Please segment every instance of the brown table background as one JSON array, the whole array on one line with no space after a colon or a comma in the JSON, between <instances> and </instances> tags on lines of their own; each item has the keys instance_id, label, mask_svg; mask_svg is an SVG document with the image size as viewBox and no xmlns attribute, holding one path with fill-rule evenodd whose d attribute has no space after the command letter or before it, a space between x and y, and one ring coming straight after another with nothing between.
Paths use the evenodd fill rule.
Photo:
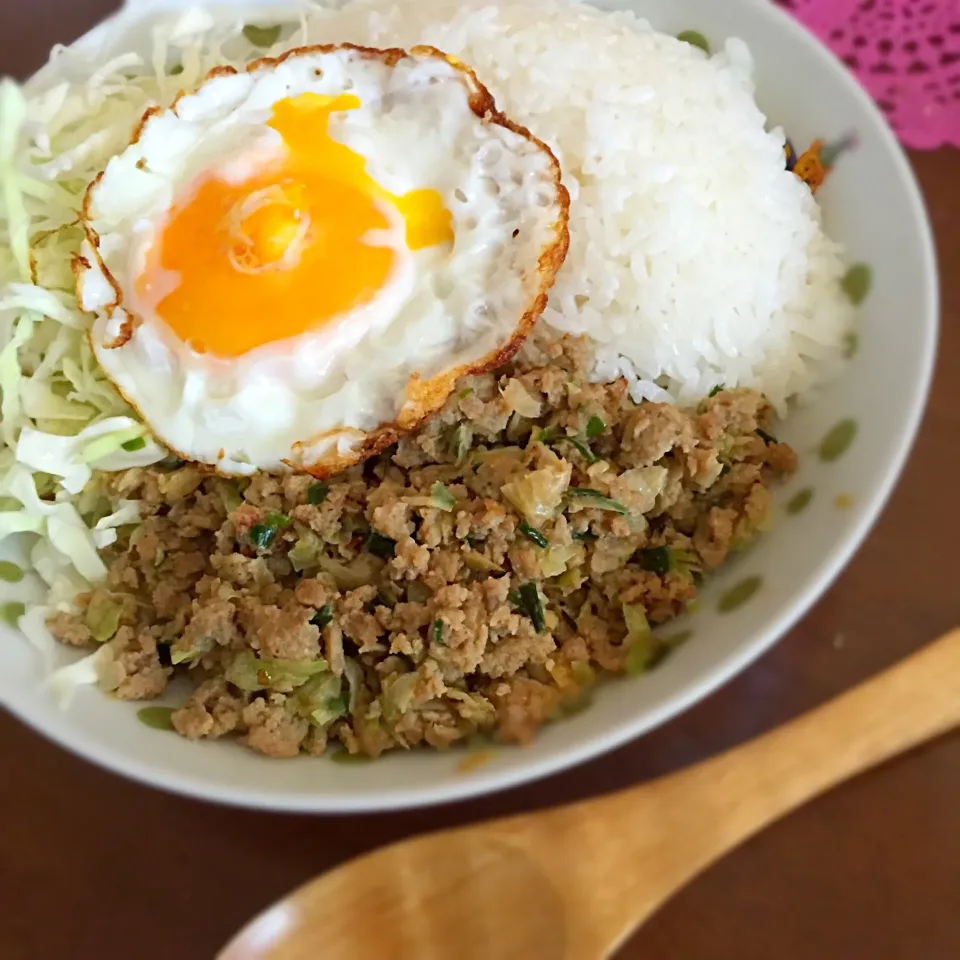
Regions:
<instances>
[{"instance_id":1,"label":"brown table background","mask_svg":"<svg viewBox=\"0 0 960 960\"><path fill-rule=\"evenodd\" d=\"M931 209L943 275L943 327L936 381L922 432L900 485L872 535L846 572L804 621L751 669L680 718L615 753L555 778L494 797L434 810L341 818L276 815L232 810L174 797L117 778L69 755L7 716L0 714L0 917L0 959L204 960L253 914L311 876L376 845L432 828L577 798L644 780L707 756L799 713L891 663L960 622L956 545L960 537L957 478L960 473L960 153L944 150L911 156ZM960 952L960 734L954 734L839 789L772 828L708 871L660 912L622 952L622 960L957 960ZM117 5L115 0L0 0L0 72L24 76L39 66L52 42L69 42Z\"/></svg>"}]
</instances>

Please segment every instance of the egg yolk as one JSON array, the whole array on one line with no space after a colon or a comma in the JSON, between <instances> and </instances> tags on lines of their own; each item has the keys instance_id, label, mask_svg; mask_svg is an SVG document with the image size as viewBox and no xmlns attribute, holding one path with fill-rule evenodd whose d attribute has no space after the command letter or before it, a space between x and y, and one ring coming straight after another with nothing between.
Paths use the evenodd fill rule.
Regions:
<instances>
[{"instance_id":1,"label":"egg yolk","mask_svg":"<svg viewBox=\"0 0 960 960\"><path fill-rule=\"evenodd\" d=\"M328 324L371 301L385 284L403 251L379 245L368 234L391 228L382 204L391 204L405 223L406 247L414 251L453 240L451 216L435 189L419 189L397 197L384 190L367 172L365 158L329 136L330 114L359 108L362 102L354 95L327 96L309 93L276 102L269 125L284 139L285 155L238 184L208 174L195 184L188 197L174 207L150 252L136 288L143 301L157 300L159 271L175 273L177 286L158 299L153 308L181 340L199 351L229 358Z\"/></svg>"}]
</instances>

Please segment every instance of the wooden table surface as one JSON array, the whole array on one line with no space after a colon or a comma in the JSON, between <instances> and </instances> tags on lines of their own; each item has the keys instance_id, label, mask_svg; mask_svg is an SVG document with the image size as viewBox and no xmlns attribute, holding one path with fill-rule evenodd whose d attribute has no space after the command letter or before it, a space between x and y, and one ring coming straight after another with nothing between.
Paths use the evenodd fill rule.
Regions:
<instances>
[{"instance_id":1,"label":"wooden table surface","mask_svg":"<svg viewBox=\"0 0 960 960\"><path fill-rule=\"evenodd\" d=\"M315 874L376 845L425 830L580 797L642 781L747 739L852 685L960 622L956 545L960 540L957 477L960 472L960 153L945 150L911 156L932 213L943 275L943 329L937 375L926 419L904 477L875 530L852 564L807 618L753 667L683 716L617 752L560 776L492 798L425 812L331 818L243 812L173 797L112 776L67 754L6 715L0 715L0 895L0 957L4 960L189 960L210 958L231 933L265 905ZM953 960L960 957L960 739L957 733L871 773L791 816L707 872L658 914L621 953L624 960ZM39 66L52 42L68 42L108 12L116 0L0 0L0 72L23 76Z\"/></svg>"}]
</instances>

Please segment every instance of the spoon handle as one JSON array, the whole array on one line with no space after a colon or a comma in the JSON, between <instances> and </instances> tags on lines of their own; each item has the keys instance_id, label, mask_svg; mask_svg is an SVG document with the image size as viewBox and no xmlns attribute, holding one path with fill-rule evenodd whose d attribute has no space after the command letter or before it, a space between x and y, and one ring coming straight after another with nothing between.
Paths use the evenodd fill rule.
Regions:
<instances>
[{"instance_id":1,"label":"spoon handle","mask_svg":"<svg viewBox=\"0 0 960 960\"><path fill-rule=\"evenodd\" d=\"M569 936L566 960L595 960L612 955L634 928L684 884L724 854L778 818L839 783L925 741L960 725L960 628L843 695L765 735L696 766L617 794L489 826L493 834L522 848L554 882L565 903Z\"/></svg>"}]
</instances>

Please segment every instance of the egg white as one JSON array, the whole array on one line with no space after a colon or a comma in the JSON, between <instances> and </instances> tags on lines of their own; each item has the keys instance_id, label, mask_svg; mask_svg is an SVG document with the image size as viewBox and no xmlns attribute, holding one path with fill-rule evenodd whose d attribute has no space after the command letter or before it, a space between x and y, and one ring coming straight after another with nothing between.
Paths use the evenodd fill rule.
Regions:
<instances>
[{"instance_id":1,"label":"egg white","mask_svg":"<svg viewBox=\"0 0 960 960\"><path fill-rule=\"evenodd\" d=\"M90 337L98 362L159 437L182 456L235 474L298 469L324 474L372 451L371 437L389 440L391 426L418 419L410 386L459 370L503 349L538 309L566 247L566 197L552 153L528 134L499 121L489 109L479 117L469 103L482 89L468 73L436 52L420 50L396 60L350 47L299 50L278 61L262 61L247 72L212 75L197 91L146 117L134 142L111 162L88 192L78 285L82 307L96 315ZM276 102L307 92L337 96L346 91L360 98L360 108L331 115L330 135L366 158L368 173L395 196L427 186L438 191L452 216L454 242L410 252L404 241L404 223L390 204L382 205L391 227L373 240L401 251L395 269L370 303L318 329L226 359L195 352L137 297L134 285L158 229L187 184L214 169L221 178L244 177L284 148L279 134L266 125Z\"/></svg>"}]
</instances>

